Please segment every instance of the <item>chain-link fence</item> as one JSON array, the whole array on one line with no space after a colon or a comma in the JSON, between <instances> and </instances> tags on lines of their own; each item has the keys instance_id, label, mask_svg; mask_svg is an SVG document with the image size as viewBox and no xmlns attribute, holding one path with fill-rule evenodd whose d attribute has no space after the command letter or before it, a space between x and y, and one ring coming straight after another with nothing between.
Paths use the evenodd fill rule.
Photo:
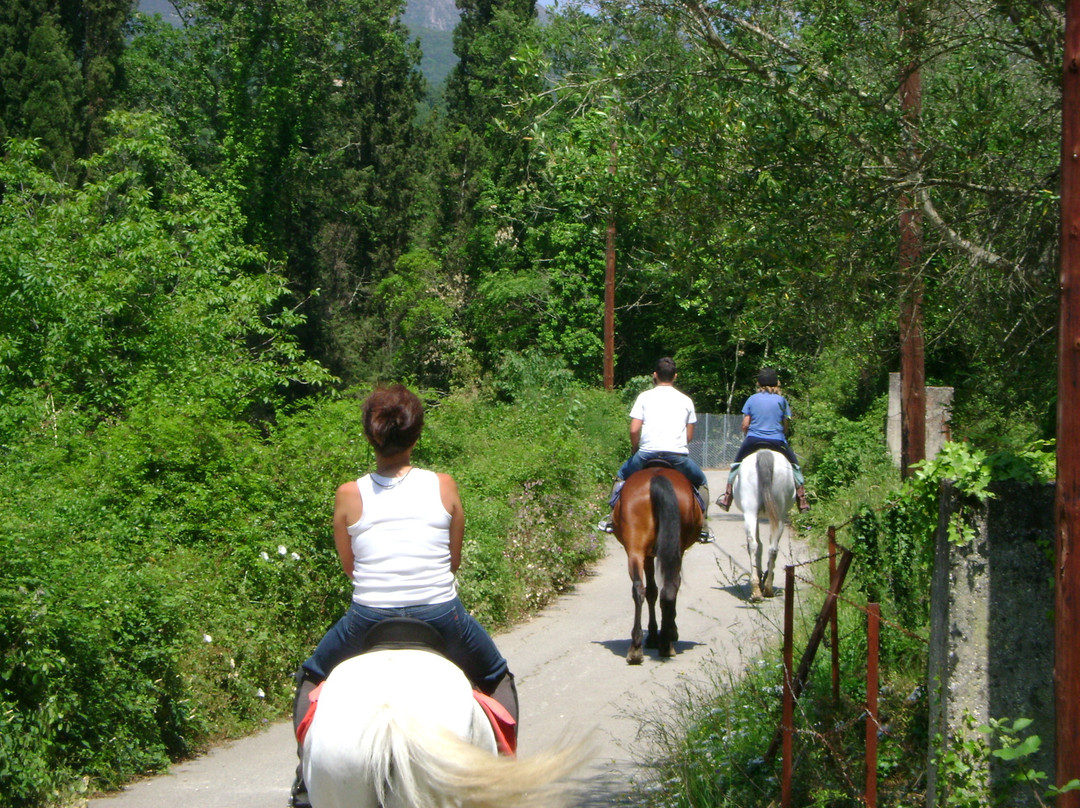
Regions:
<instances>
[{"instance_id":1,"label":"chain-link fence","mask_svg":"<svg viewBox=\"0 0 1080 808\"><path fill-rule=\"evenodd\" d=\"M743 436L741 429L742 415L736 414L720 414L698 413L694 431L694 436L688 447L691 458L703 468L720 468L731 464L742 442Z\"/></svg>"}]
</instances>

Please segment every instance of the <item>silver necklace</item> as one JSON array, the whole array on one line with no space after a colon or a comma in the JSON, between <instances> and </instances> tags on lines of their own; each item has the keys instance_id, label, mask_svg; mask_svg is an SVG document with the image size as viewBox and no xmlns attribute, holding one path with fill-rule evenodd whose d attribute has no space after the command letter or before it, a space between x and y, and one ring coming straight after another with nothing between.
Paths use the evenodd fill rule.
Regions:
<instances>
[{"instance_id":1,"label":"silver necklace","mask_svg":"<svg viewBox=\"0 0 1080 808\"><path fill-rule=\"evenodd\" d=\"M373 483L379 487L385 489L389 489L394 488L401 484L409 475L414 468L410 467L409 471L400 477L389 478L374 472L370 474ZM390 481L385 483L380 481L380 478Z\"/></svg>"}]
</instances>

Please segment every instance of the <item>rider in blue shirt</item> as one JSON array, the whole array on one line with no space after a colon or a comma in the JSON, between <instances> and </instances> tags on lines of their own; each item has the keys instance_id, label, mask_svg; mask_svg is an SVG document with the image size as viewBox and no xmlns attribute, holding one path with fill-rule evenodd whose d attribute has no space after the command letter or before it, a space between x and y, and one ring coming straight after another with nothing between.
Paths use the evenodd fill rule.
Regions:
<instances>
[{"instance_id":1,"label":"rider in blue shirt","mask_svg":"<svg viewBox=\"0 0 1080 808\"><path fill-rule=\"evenodd\" d=\"M734 480L742 460L754 451L763 447L782 452L792 465L796 486L796 498L800 512L807 512L810 508L806 498L804 479L797 457L785 440L790 427L791 411L787 400L781 395L777 371L768 367L759 372L757 381L759 390L748 398L742 409L743 416L742 427L745 437L730 470L726 491L717 500L717 505L727 512L732 502Z\"/></svg>"}]
</instances>

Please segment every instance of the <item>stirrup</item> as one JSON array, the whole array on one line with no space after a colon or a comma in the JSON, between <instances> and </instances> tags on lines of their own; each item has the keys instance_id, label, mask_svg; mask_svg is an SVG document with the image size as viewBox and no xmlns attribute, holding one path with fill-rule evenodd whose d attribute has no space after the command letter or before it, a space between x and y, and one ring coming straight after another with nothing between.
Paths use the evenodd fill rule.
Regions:
<instances>
[{"instance_id":1,"label":"stirrup","mask_svg":"<svg viewBox=\"0 0 1080 808\"><path fill-rule=\"evenodd\" d=\"M715 502L716 505L726 512L728 511L732 503L733 495L729 492L726 491L719 496Z\"/></svg>"},{"instance_id":2,"label":"stirrup","mask_svg":"<svg viewBox=\"0 0 1080 808\"><path fill-rule=\"evenodd\" d=\"M306 786L300 774L297 774L292 785L288 805L292 808L312 808Z\"/></svg>"},{"instance_id":3,"label":"stirrup","mask_svg":"<svg viewBox=\"0 0 1080 808\"><path fill-rule=\"evenodd\" d=\"M704 525L701 529L697 541L700 543L710 543L714 541L715 537L712 530L708 525Z\"/></svg>"},{"instance_id":4,"label":"stirrup","mask_svg":"<svg viewBox=\"0 0 1080 808\"><path fill-rule=\"evenodd\" d=\"M806 499L805 495L797 498L797 506L800 513L808 513L811 509L809 504Z\"/></svg>"},{"instance_id":5,"label":"stirrup","mask_svg":"<svg viewBox=\"0 0 1080 808\"><path fill-rule=\"evenodd\" d=\"M595 529L600 532L608 533L612 533L614 532L612 520L608 519L604 519L597 524Z\"/></svg>"}]
</instances>

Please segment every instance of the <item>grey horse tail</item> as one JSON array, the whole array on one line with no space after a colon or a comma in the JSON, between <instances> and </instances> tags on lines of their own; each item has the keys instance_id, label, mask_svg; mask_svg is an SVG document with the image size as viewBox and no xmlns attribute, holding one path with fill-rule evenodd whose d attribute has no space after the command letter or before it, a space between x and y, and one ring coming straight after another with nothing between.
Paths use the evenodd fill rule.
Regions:
<instances>
[{"instance_id":1,"label":"grey horse tail","mask_svg":"<svg viewBox=\"0 0 1080 808\"><path fill-rule=\"evenodd\" d=\"M774 464L774 459L771 451L758 451L756 461L758 477L758 485L762 498L762 505L768 505L771 511L775 509L772 491Z\"/></svg>"}]
</instances>

